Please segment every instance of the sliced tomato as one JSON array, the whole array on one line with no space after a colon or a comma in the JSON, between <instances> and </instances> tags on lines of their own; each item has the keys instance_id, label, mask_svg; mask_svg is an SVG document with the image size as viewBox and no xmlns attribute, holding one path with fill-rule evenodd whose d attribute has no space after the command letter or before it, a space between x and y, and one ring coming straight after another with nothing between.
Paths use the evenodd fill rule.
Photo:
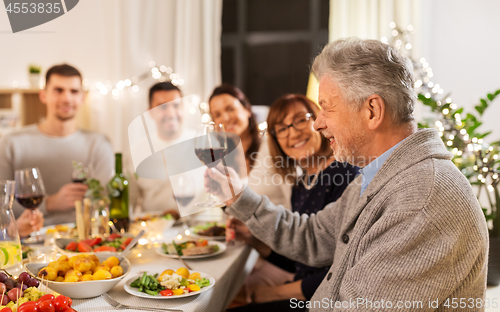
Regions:
<instances>
[{"instance_id":1,"label":"sliced tomato","mask_svg":"<svg viewBox=\"0 0 500 312\"><path fill-rule=\"evenodd\" d=\"M160 291L160 294L163 296L173 296L173 291L169 289L164 289L166 290Z\"/></svg>"},{"instance_id":2,"label":"sliced tomato","mask_svg":"<svg viewBox=\"0 0 500 312\"><path fill-rule=\"evenodd\" d=\"M108 241L112 241L116 239L117 238L121 238L121 235L120 234L112 233L114 234L110 234L107 238Z\"/></svg>"},{"instance_id":3,"label":"sliced tomato","mask_svg":"<svg viewBox=\"0 0 500 312\"><path fill-rule=\"evenodd\" d=\"M117 251L115 247L107 246L101 246L94 248L93 252L105 252L103 251L115 252Z\"/></svg>"},{"instance_id":4,"label":"sliced tomato","mask_svg":"<svg viewBox=\"0 0 500 312\"><path fill-rule=\"evenodd\" d=\"M77 245L78 244L74 241L70 242L65 248L67 250L72 251L76 251Z\"/></svg>"},{"instance_id":5,"label":"sliced tomato","mask_svg":"<svg viewBox=\"0 0 500 312\"><path fill-rule=\"evenodd\" d=\"M195 241L195 245L199 247L202 246L206 246L208 245L208 241L205 239L197 239L199 240Z\"/></svg>"},{"instance_id":6,"label":"sliced tomato","mask_svg":"<svg viewBox=\"0 0 500 312\"><path fill-rule=\"evenodd\" d=\"M134 238L130 237L128 238L121 244L120 248L123 250L128 246L133 239Z\"/></svg>"},{"instance_id":7,"label":"sliced tomato","mask_svg":"<svg viewBox=\"0 0 500 312\"><path fill-rule=\"evenodd\" d=\"M93 238L95 239L91 239L81 240L84 242L91 247L92 247L96 245L97 245L102 242L102 239L100 238Z\"/></svg>"},{"instance_id":8,"label":"sliced tomato","mask_svg":"<svg viewBox=\"0 0 500 312\"><path fill-rule=\"evenodd\" d=\"M91 252L92 250L92 249L88 244L83 241L80 241L77 246L79 252Z\"/></svg>"}]
</instances>

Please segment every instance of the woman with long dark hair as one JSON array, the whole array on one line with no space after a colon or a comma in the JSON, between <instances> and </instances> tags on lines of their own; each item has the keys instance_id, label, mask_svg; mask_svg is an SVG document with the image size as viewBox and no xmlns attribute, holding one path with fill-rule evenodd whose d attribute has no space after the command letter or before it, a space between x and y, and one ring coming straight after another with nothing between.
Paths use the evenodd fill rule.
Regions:
<instances>
[{"instance_id":1,"label":"woman with long dark hair","mask_svg":"<svg viewBox=\"0 0 500 312\"><path fill-rule=\"evenodd\" d=\"M270 161L268 145L265 137L261 136L255 116L252 111L250 102L243 92L236 87L229 84L222 84L214 89L209 99L209 107L212 118L215 123L224 125L225 131L238 135L241 141L245 155L249 187L259 194L268 196L275 203L280 204L290 209L290 186L284 185L272 185L270 179L276 172Z\"/></svg>"}]
</instances>

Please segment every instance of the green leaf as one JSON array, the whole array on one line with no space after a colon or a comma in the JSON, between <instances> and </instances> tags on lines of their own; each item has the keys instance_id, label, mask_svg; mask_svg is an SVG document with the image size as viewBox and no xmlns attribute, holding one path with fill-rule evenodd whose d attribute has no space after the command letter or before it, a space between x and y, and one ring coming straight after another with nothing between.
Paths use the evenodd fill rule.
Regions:
<instances>
[{"instance_id":1,"label":"green leaf","mask_svg":"<svg viewBox=\"0 0 500 312\"><path fill-rule=\"evenodd\" d=\"M481 115L483 114L485 109L481 106L475 106L476 111Z\"/></svg>"},{"instance_id":2,"label":"green leaf","mask_svg":"<svg viewBox=\"0 0 500 312\"><path fill-rule=\"evenodd\" d=\"M487 97L490 101L494 101L492 100L496 97L494 95L489 93L488 95L487 93Z\"/></svg>"},{"instance_id":3,"label":"green leaf","mask_svg":"<svg viewBox=\"0 0 500 312\"><path fill-rule=\"evenodd\" d=\"M429 128L427 124L419 123L418 124L418 128Z\"/></svg>"},{"instance_id":4,"label":"green leaf","mask_svg":"<svg viewBox=\"0 0 500 312\"><path fill-rule=\"evenodd\" d=\"M480 98L481 105L484 109L485 108L489 105L488 104L486 101L487 100L481 99Z\"/></svg>"},{"instance_id":5,"label":"green leaf","mask_svg":"<svg viewBox=\"0 0 500 312\"><path fill-rule=\"evenodd\" d=\"M488 131L490 132L487 132L483 134L476 135L476 136L478 139L482 139L488 135L492 133L492 131Z\"/></svg>"},{"instance_id":6,"label":"green leaf","mask_svg":"<svg viewBox=\"0 0 500 312\"><path fill-rule=\"evenodd\" d=\"M495 95L499 95L500 93L500 89L496 91L495 94Z\"/></svg>"},{"instance_id":7,"label":"green leaf","mask_svg":"<svg viewBox=\"0 0 500 312\"><path fill-rule=\"evenodd\" d=\"M462 114L462 113L464 109L465 108L461 108L459 109L453 113L453 116L458 113L458 114Z\"/></svg>"}]
</instances>

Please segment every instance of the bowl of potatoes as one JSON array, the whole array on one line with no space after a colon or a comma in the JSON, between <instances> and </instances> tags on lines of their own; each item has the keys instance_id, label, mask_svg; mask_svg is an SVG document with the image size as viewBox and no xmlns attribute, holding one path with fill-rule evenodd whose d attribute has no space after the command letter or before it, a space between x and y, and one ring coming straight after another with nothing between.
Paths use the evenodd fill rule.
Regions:
<instances>
[{"instance_id":1,"label":"bowl of potatoes","mask_svg":"<svg viewBox=\"0 0 500 312\"><path fill-rule=\"evenodd\" d=\"M47 283L49 288L63 295L73 298L89 298L98 296L109 291L121 281L130 271L131 265L128 259L125 258L120 261L116 253L103 252L92 254L80 254L70 257L66 255L61 256L57 261L53 261L49 263L29 263L25 265L26 271L44 283Z\"/></svg>"}]
</instances>

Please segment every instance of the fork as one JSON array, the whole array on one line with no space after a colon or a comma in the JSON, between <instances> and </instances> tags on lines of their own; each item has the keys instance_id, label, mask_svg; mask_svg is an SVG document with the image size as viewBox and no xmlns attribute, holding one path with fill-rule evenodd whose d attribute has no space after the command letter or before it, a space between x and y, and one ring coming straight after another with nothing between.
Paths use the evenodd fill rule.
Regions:
<instances>
[{"instance_id":1,"label":"fork","mask_svg":"<svg viewBox=\"0 0 500 312\"><path fill-rule=\"evenodd\" d=\"M103 294L102 295L103 299L109 304L117 309L133 309L151 311L178 311L182 312L184 311L180 309L166 308L152 308L135 306L131 306L123 304L120 303L111 297L106 293L105 293Z\"/></svg>"}]
</instances>

